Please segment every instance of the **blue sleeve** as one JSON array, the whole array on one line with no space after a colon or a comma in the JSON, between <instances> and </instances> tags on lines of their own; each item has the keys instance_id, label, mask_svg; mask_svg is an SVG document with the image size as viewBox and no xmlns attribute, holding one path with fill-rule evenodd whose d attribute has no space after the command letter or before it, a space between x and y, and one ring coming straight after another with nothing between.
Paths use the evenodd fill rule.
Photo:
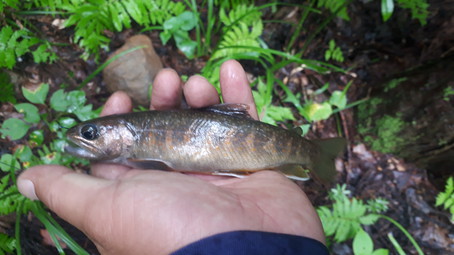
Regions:
<instances>
[{"instance_id":1,"label":"blue sleeve","mask_svg":"<svg viewBox=\"0 0 454 255\"><path fill-rule=\"evenodd\" d=\"M265 254L282 255L302 255L306 254L329 255L328 249L320 242L310 238L294 235L255 231L234 231L214 235L200 240L190 244L172 253L172 255L261 255Z\"/></svg>"}]
</instances>

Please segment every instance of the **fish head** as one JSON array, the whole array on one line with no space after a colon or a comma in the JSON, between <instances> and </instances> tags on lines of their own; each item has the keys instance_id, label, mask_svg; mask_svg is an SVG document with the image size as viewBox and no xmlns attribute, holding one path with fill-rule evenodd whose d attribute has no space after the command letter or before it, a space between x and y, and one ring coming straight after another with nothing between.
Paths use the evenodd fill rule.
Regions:
<instances>
[{"instance_id":1,"label":"fish head","mask_svg":"<svg viewBox=\"0 0 454 255\"><path fill-rule=\"evenodd\" d=\"M102 161L114 161L118 158L122 158L126 157L131 147L136 139L136 133L134 128L128 122L115 119L101 118L81 123L67 131L67 137L70 143L65 148L66 152L75 156L91 160Z\"/></svg>"}]
</instances>

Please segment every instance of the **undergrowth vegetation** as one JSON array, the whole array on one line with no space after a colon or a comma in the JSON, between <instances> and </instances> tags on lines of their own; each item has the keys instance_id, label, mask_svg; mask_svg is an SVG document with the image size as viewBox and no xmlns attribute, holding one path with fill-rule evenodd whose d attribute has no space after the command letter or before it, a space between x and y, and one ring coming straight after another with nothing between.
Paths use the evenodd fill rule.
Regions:
<instances>
[{"instance_id":1,"label":"undergrowth vegetation","mask_svg":"<svg viewBox=\"0 0 454 255\"><path fill-rule=\"evenodd\" d=\"M454 181L453 177L451 177L447 180L446 184L445 189L442 193L441 191L436 198L436 206L443 206L444 209L449 210L449 211L451 215L451 221L454 222Z\"/></svg>"},{"instance_id":2,"label":"undergrowth vegetation","mask_svg":"<svg viewBox=\"0 0 454 255\"><path fill-rule=\"evenodd\" d=\"M348 102L347 93L353 81L350 81L341 89L329 90L330 84L326 83L305 98L299 93L295 93L283 82L275 76L276 71L290 64L322 74L347 71L335 66L345 60L341 49L333 39L325 47L324 61L304 59L304 50L295 53L291 49L309 14L318 16L320 12L317 8L327 9L333 13L331 20L335 15L348 20L348 1L309 1L309 6L297 5L305 14L295 27L295 33L284 51L269 48L262 39L264 23L262 10L269 8L275 10L280 3L276 1L256 7L251 1L221 1L207 0L202 7L194 0L179 1L163 0L149 1L119 0L36 0L32 1L0 0L0 7L2 27L0 31L0 68L12 69L27 55L32 56L35 63L50 63L58 59L53 48L58 46L46 40L42 34L31 32L37 30L27 19L27 15L47 15L64 20L63 27L72 33L72 39L83 51L80 57L98 61L100 52L108 50L110 38L105 31L118 32L131 28L141 32L158 29L163 44L172 43L188 58L206 58L206 63L201 72L219 91L219 67L226 59L254 60L266 73L257 77L251 85L254 89L253 94L261 120L275 125L279 122L299 121L303 134L307 133L314 122L328 119L340 111L356 105L361 102ZM16 213L15 236L0 234L0 254L21 254L19 231L21 215L32 211L48 230L61 255L65 252L57 240L57 236L62 240L77 254L88 254L75 243L47 212L42 203L29 200L20 195L15 184L17 174L23 169L40 164L58 164L67 166L89 163L63 153L66 129L81 121L95 117L101 111L88 104L84 91L59 89L49 94L49 84L43 84L33 91L23 88L21 97L15 95L14 87L7 72L0 72L0 102L6 102L12 105L16 112L2 123L0 130L2 138L16 141L19 145L10 153L3 154L0 159L0 168L3 172L0 184L0 214ZM371 237L363 226L375 224L379 219L386 219L387 201L378 198L365 202L349 196L345 186L340 186L329 193L333 204L319 207L318 212L323 222L327 236L334 242L343 242L353 239L354 254L388 254L388 250L374 248ZM427 4L424 0L398 1L397 5L411 10L412 17L424 24L427 16ZM389 19L394 9L394 0L381 0L383 20ZM276 87L284 92L283 103L290 104L297 110L297 115L288 106L275 104ZM452 211L452 187L448 194L437 200L437 205L443 204ZM26 102L17 103L22 96Z\"/></svg>"}]
</instances>

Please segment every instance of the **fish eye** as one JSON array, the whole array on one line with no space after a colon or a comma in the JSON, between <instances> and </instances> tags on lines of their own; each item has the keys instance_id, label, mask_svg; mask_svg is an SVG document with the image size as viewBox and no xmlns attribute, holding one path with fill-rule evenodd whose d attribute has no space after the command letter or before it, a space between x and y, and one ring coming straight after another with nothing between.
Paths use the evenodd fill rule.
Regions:
<instances>
[{"instance_id":1,"label":"fish eye","mask_svg":"<svg viewBox=\"0 0 454 255\"><path fill-rule=\"evenodd\" d=\"M98 130L96 126L92 124L88 124L86 125L85 125L81 128L80 133L82 137L88 140L95 140L99 135Z\"/></svg>"}]
</instances>

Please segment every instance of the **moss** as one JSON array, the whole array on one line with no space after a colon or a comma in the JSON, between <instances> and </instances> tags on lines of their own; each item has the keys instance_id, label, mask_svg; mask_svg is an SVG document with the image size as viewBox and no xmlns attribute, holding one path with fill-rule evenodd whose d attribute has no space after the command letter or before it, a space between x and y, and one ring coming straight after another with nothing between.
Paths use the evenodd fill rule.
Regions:
<instances>
[{"instance_id":1,"label":"moss","mask_svg":"<svg viewBox=\"0 0 454 255\"><path fill-rule=\"evenodd\" d=\"M407 80L407 79L405 76L404 78L400 78L391 80L388 84L385 85L384 91L387 92L395 88L401 83Z\"/></svg>"},{"instance_id":2,"label":"moss","mask_svg":"<svg viewBox=\"0 0 454 255\"><path fill-rule=\"evenodd\" d=\"M377 105L383 103L383 99L375 98L370 100L368 104L361 105L358 110L358 116L359 122L358 131L364 138L366 144L370 145L373 150L380 151L384 153L395 153L400 151L400 150L407 141L401 136L407 125L398 113L396 116L386 115L376 120L377 116L376 114Z\"/></svg>"},{"instance_id":3,"label":"moss","mask_svg":"<svg viewBox=\"0 0 454 255\"><path fill-rule=\"evenodd\" d=\"M379 119L376 123L375 128L373 128L378 138L372 141L371 142L371 146L373 150L380 151L384 153L391 153L398 152L400 147L406 142L399 134L405 129L406 124L403 120L398 117L394 117L386 115Z\"/></svg>"}]
</instances>

